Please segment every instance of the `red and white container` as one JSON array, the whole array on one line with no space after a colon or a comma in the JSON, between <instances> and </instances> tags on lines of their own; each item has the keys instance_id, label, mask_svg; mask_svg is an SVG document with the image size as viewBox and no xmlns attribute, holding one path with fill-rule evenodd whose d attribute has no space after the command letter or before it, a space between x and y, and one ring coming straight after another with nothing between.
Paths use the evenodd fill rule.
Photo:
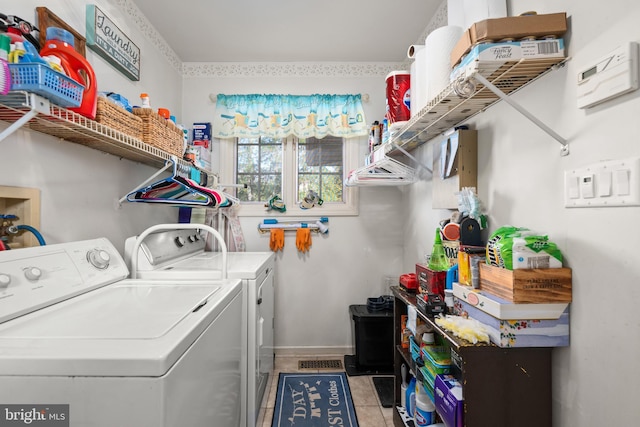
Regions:
<instances>
[{"instance_id":1,"label":"red and white container","mask_svg":"<svg viewBox=\"0 0 640 427\"><path fill-rule=\"evenodd\" d=\"M393 71L386 76L386 114L389 124L406 121L410 120L410 73L406 71Z\"/></svg>"}]
</instances>

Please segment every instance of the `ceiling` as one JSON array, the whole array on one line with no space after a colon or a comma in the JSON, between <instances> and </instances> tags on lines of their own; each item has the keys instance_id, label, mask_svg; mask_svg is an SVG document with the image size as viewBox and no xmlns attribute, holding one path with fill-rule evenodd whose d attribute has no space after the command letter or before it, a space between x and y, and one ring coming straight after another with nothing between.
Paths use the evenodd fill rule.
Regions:
<instances>
[{"instance_id":1,"label":"ceiling","mask_svg":"<svg viewBox=\"0 0 640 427\"><path fill-rule=\"evenodd\" d=\"M186 0L159 2L155 0L132 0L180 58L184 62L402 62L410 45L415 43L423 33L442 0L282 0Z\"/></svg>"}]
</instances>

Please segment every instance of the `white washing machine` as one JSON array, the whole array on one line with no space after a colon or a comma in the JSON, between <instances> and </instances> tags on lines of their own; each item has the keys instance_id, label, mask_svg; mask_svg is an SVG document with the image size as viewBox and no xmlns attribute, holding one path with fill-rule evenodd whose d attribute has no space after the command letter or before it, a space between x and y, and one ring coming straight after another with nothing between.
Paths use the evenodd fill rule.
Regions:
<instances>
[{"instance_id":1,"label":"white washing machine","mask_svg":"<svg viewBox=\"0 0 640 427\"><path fill-rule=\"evenodd\" d=\"M198 280L187 284L183 281L130 280L125 262L108 239L90 240L0 252L0 406L12 405L10 409L0 411L0 425L5 418L31 415L45 416L47 412L35 411L37 405L69 405L65 416L71 427L99 427L130 426L140 427L213 426L224 427L241 425L240 393L243 380L240 359L245 349L241 338L242 288L240 280Z\"/></svg>"},{"instance_id":2,"label":"white washing machine","mask_svg":"<svg viewBox=\"0 0 640 427\"><path fill-rule=\"evenodd\" d=\"M266 388L273 373L274 363L274 277L275 256L272 252L230 252L226 254L228 263L227 276L231 278L242 280L245 297L245 321L247 349L246 359L247 369L246 400L242 403L246 410L246 422L248 427L256 426L262 402L266 397ZM205 251L206 235L200 235L199 224L167 224L152 227L152 231L146 230L137 237L130 237L125 244L125 258L130 266L133 245L138 241L140 248L137 265L131 268L138 278L159 280L206 279L222 278L225 253Z\"/></svg>"}]
</instances>

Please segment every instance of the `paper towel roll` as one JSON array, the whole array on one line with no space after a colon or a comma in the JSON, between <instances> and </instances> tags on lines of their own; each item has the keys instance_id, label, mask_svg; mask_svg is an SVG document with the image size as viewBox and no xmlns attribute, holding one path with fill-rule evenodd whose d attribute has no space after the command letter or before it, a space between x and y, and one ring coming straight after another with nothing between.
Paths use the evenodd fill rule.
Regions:
<instances>
[{"instance_id":1,"label":"paper towel roll","mask_svg":"<svg viewBox=\"0 0 640 427\"><path fill-rule=\"evenodd\" d=\"M410 45L407 51L407 57L410 59L414 59L416 54L418 53L418 51L424 48L424 45Z\"/></svg>"},{"instance_id":2,"label":"paper towel roll","mask_svg":"<svg viewBox=\"0 0 640 427\"><path fill-rule=\"evenodd\" d=\"M456 44L463 33L462 28L457 26L443 26L431 32L427 37L425 43L426 62L427 90L428 102L442 92L443 89L449 84L451 67L450 64L450 55L451 51Z\"/></svg>"},{"instance_id":3,"label":"paper towel roll","mask_svg":"<svg viewBox=\"0 0 640 427\"><path fill-rule=\"evenodd\" d=\"M427 85L427 80L428 78L426 68L426 51L424 48L419 50L415 55L414 61L411 67L411 116L412 117L425 106L428 100Z\"/></svg>"},{"instance_id":4,"label":"paper towel roll","mask_svg":"<svg viewBox=\"0 0 640 427\"><path fill-rule=\"evenodd\" d=\"M476 22L487 19L507 17L507 9L506 0L447 0L447 5L448 25L459 26L465 30Z\"/></svg>"}]
</instances>

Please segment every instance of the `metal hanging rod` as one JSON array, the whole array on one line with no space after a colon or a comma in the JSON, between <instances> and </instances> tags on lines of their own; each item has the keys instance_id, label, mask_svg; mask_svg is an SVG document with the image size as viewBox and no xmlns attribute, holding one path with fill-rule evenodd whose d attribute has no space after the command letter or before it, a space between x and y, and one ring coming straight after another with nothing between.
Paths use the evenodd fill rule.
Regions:
<instances>
[{"instance_id":1,"label":"metal hanging rod","mask_svg":"<svg viewBox=\"0 0 640 427\"><path fill-rule=\"evenodd\" d=\"M328 217L321 217L317 219L309 219L303 220L301 219L281 220L273 218L264 219L262 223L258 224L258 229L261 233L273 229L296 230L300 228L305 228L325 234L329 231L327 224L328 222Z\"/></svg>"}]
</instances>

